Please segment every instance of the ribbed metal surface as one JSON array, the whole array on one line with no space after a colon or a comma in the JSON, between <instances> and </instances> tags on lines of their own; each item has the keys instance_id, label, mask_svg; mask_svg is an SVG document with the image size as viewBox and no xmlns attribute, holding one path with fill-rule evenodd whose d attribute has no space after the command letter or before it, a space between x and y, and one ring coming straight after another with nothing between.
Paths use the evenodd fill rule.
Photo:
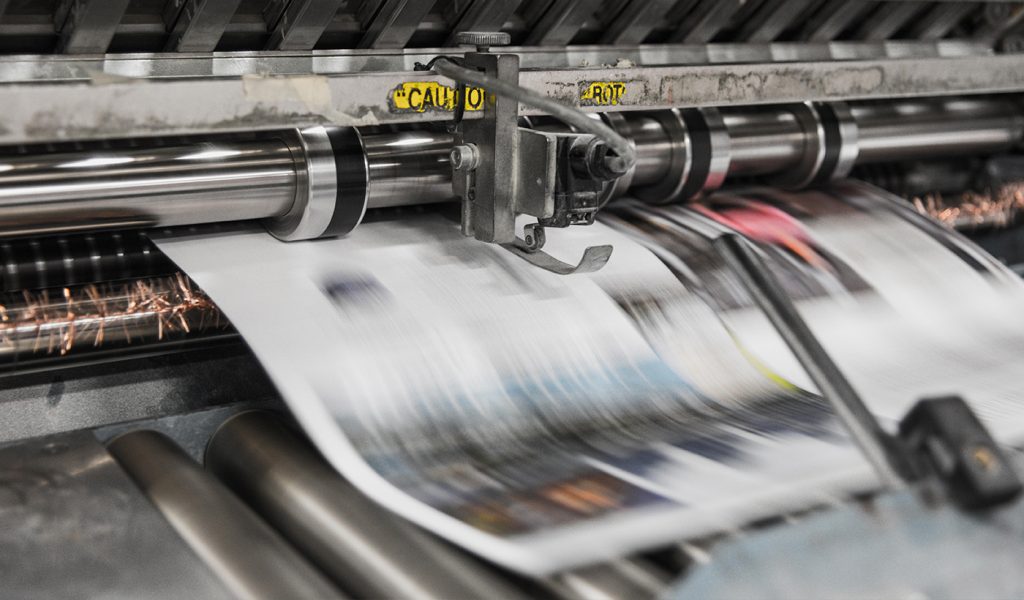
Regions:
<instances>
[{"instance_id":1,"label":"ribbed metal surface","mask_svg":"<svg viewBox=\"0 0 1024 600\"><path fill-rule=\"evenodd\" d=\"M451 46L455 30L503 30L511 35L513 43L530 45L742 42L983 38L996 45L1018 26L1024 4L1013 2L867 2L859 0L839 3L827 0L519 0L413 0L269 0L0 0L0 53L77 53L238 50L287 50Z\"/></svg>"}]
</instances>

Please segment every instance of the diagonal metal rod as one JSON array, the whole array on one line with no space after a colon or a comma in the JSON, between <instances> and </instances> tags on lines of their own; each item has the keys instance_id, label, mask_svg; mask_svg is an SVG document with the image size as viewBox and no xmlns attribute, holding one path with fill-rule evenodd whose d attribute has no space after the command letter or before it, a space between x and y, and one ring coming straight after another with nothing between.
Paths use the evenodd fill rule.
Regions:
<instances>
[{"instance_id":1,"label":"diagonal metal rod","mask_svg":"<svg viewBox=\"0 0 1024 600\"><path fill-rule=\"evenodd\" d=\"M769 270L750 242L735 234L725 234L714 241L716 248L789 347L821 393L832 405L862 452L873 466L883 485L894 488L900 487L913 471L907 454L901 450L899 441L884 431L853 387L816 338L778 281Z\"/></svg>"}]
</instances>

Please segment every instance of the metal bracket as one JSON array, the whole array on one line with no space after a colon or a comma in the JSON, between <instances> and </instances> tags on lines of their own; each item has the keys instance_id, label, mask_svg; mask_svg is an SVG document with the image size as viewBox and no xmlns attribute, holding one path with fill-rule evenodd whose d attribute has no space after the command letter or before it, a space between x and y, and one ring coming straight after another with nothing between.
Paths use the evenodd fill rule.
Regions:
<instances>
[{"instance_id":1,"label":"metal bracket","mask_svg":"<svg viewBox=\"0 0 1024 600\"><path fill-rule=\"evenodd\" d=\"M534 265L556 274L563 275L578 273L585 273L599 271L608 261L613 251L613 247L609 245L594 246L586 248L579 262L575 265L564 262L542 251L528 249L523 240L516 239L516 243L502 246L509 251Z\"/></svg>"}]
</instances>

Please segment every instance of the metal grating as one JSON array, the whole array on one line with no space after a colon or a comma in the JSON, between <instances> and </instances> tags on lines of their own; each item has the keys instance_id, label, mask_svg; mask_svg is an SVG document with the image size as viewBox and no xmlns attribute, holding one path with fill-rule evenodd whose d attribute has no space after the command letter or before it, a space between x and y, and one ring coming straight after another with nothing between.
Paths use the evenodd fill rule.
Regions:
<instances>
[{"instance_id":1,"label":"metal grating","mask_svg":"<svg viewBox=\"0 0 1024 600\"><path fill-rule=\"evenodd\" d=\"M507 31L516 45L562 46L591 44L734 43L923 40L983 40L997 49L1017 50L1024 31L1024 2L877 1L873 0L0 0L0 53L66 53L75 54L180 51L231 51L438 47L450 44L454 31L474 29Z\"/></svg>"}]
</instances>

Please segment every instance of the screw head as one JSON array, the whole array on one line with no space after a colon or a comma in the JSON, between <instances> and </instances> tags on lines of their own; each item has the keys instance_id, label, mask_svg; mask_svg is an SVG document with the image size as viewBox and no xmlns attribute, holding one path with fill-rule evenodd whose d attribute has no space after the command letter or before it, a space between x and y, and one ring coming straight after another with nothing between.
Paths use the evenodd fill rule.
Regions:
<instances>
[{"instance_id":1,"label":"screw head","mask_svg":"<svg viewBox=\"0 0 1024 600\"><path fill-rule=\"evenodd\" d=\"M454 40L457 45L464 45L480 47L501 46L508 46L511 42L511 37L507 32L460 31L454 35Z\"/></svg>"}]
</instances>

